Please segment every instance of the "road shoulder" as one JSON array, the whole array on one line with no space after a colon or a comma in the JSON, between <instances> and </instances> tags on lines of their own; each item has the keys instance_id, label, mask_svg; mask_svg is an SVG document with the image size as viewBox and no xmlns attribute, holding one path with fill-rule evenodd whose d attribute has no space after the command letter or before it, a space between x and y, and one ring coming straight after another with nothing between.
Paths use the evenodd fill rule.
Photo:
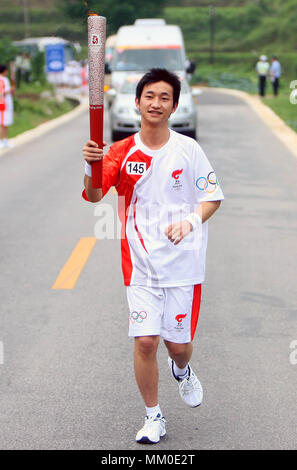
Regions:
<instances>
[{"instance_id":1,"label":"road shoulder","mask_svg":"<svg viewBox=\"0 0 297 470\"><path fill-rule=\"evenodd\" d=\"M9 139L13 146L12 148L8 148L0 149L0 157L4 155L8 152L13 149L29 142L39 137L53 129L75 118L81 114L89 109L89 105L88 98L77 95L74 96L66 93L64 97L77 100L79 103L74 109L63 115L39 125L36 127L20 134L13 138Z\"/></svg>"},{"instance_id":2,"label":"road shoulder","mask_svg":"<svg viewBox=\"0 0 297 470\"><path fill-rule=\"evenodd\" d=\"M242 91L224 88L220 88L214 87L213 88L207 87L205 90L212 92L218 92L228 94L239 98L245 101L266 124L278 138L290 151L297 159L297 134L288 126L284 122L278 115L267 106L263 104L258 96L254 96Z\"/></svg>"}]
</instances>

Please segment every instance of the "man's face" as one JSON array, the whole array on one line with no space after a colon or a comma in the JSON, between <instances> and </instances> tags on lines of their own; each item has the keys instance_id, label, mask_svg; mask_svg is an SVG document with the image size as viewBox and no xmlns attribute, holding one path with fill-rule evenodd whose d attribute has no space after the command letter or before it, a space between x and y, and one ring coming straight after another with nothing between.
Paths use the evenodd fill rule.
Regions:
<instances>
[{"instance_id":1,"label":"man's face","mask_svg":"<svg viewBox=\"0 0 297 470\"><path fill-rule=\"evenodd\" d=\"M139 110L143 119L147 121L151 124L155 124L158 125L162 123L167 122L170 116L177 108L177 104L173 106L173 89L171 85L163 81L150 84L144 86L140 99L141 100L135 99L136 106Z\"/></svg>"}]
</instances>

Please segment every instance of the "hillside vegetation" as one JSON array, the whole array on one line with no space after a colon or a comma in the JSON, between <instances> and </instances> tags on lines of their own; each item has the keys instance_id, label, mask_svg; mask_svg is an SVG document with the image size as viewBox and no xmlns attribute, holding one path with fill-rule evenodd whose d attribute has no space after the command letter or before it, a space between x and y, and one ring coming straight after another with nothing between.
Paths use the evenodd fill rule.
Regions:
<instances>
[{"instance_id":1,"label":"hillside vegetation","mask_svg":"<svg viewBox=\"0 0 297 470\"><path fill-rule=\"evenodd\" d=\"M203 83L207 85L241 89L253 93L257 93L257 77L254 68L260 54L266 54L269 58L273 53L279 56L283 69L279 99L273 101L273 107L293 129L297 130L296 106L290 105L289 96L291 92L290 83L297 78L297 58L296 54L297 40L296 30L297 18L297 0L168 0L162 14L168 23L180 25L183 32L188 57L198 63L193 79L193 83ZM85 17L69 18L62 13L61 6L62 0L29 0L29 36L60 36L73 41L79 41L83 48L81 58L87 56L86 44L87 36ZM2 51L9 55L10 46L9 41L25 38L23 0L0 0L0 56ZM210 52L210 26L211 22L210 5L212 5L214 36L212 62ZM114 34L107 16L107 34ZM267 93L271 93L270 85Z\"/></svg>"},{"instance_id":2,"label":"hillside vegetation","mask_svg":"<svg viewBox=\"0 0 297 470\"><path fill-rule=\"evenodd\" d=\"M179 24L182 28L185 38L187 48L190 52L205 51L209 50L210 22L210 4L214 6L215 42L215 50L223 52L249 52L266 48L268 52L292 52L296 50L297 42L296 28L297 20L296 0L168 0L163 15L169 23ZM71 19L66 17L61 10L59 0L28 0L29 6L29 32L31 36L57 35L72 40L79 40L83 45L86 41L86 27L84 18ZM23 5L23 0L1 0L0 11L0 38L7 37L12 40L21 39L25 36ZM115 31L108 30L108 35Z\"/></svg>"}]
</instances>

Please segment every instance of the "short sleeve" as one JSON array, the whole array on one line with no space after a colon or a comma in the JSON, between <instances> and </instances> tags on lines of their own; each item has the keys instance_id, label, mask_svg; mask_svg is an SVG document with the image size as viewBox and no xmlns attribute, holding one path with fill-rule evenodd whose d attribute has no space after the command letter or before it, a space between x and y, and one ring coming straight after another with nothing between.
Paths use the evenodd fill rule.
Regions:
<instances>
[{"instance_id":1,"label":"short sleeve","mask_svg":"<svg viewBox=\"0 0 297 470\"><path fill-rule=\"evenodd\" d=\"M117 186L120 181L120 175L121 165L123 160L129 149L134 143L134 136L129 137L121 141L115 142L109 149L109 150L103 158L102 169L102 191L104 197L112 186ZM85 188L82 193L83 198L88 201ZM88 176L92 176L87 172Z\"/></svg>"},{"instance_id":2,"label":"short sleeve","mask_svg":"<svg viewBox=\"0 0 297 470\"><path fill-rule=\"evenodd\" d=\"M107 193L112 186L116 186L119 182L120 175L121 161L121 153L117 150L117 146L111 146L108 152L104 157L102 167L103 172L102 187L103 197Z\"/></svg>"},{"instance_id":3,"label":"short sleeve","mask_svg":"<svg viewBox=\"0 0 297 470\"><path fill-rule=\"evenodd\" d=\"M196 200L198 203L206 201L212 201L223 200L224 196L219 182L216 174L208 159L199 144L196 143L193 153L194 163L194 174L195 182Z\"/></svg>"}]
</instances>

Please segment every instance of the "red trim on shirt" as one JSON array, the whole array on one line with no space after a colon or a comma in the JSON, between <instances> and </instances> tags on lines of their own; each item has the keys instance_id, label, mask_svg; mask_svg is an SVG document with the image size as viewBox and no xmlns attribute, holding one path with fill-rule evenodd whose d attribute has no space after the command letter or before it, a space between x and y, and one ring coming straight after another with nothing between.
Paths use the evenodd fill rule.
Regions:
<instances>
[{"instance_id":1,"label":"red trim on shirt","mask_svg":"<svg viewBox=\"0 0 297 470\"><path fill-rule=\"evenodd\" d=\"M129 152L135 144L134 134L129 137L112 145L103 159L102 192L104 197L112 185L116 188L118 195L118 214L122 225L121 234L121 245L122 267L125 285L130 285L133 270L133 266L126 228L128 217L129 209L135 185L143 175L135 174L127 174L126 168L127 162L145 162L148 170L152 160L152 157L144 154L137 146L135 150L128 158L121 169L122 165ZM147 251L142 237L137 227L135 215L135 204L134 206L134 226L144 249ZM88 201L85 188L82 193L83 198Z\"/></svg>"},{"instance_id":2,"label":"red trim on shirt","mask_svg":"<svg viewBox=\"0 0 297 470\"><path fill-rule=\"evenodd\" d=\"M135 229L139 238L140 241L145 251L148 253L148 252L145 246L143 238L137 226L136 219L136 209L137 197L133 205L133 211L134 223Z\"/></svg>"}]
</instances>

